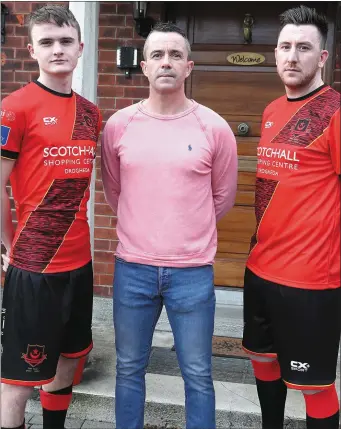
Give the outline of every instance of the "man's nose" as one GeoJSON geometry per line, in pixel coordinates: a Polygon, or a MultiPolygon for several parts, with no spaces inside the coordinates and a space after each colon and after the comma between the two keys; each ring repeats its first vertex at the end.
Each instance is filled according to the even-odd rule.
{"type": "Polygon", "coordinates": [[[163,57],[162,64],[162,68],[169,68],[171,67],[170,56],[166,53],[163,57]]]}
{"type": "Polygon", "coordinates": [[[54,55],[59,55],[63,54],[63,51],[61,43],[57,42],[55,42],[53,46],[53,51],[54,55]]]}
{"type": "Polygon", "coordinates": [[[288,62],[297,62],[297,51],[295,47],[292,47],[289,52],[288,55],[288,62]]]}

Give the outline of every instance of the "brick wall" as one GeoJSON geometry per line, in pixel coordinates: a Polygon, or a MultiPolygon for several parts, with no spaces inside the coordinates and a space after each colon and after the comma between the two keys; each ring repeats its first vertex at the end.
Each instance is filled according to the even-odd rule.
{"type": "MultiPolygon", "coordinates": [[[[120,46],[131,46],[142,48],[145,40],[136,34],[134,22],[132,15],[132,2],[100,2],[99,31],[99,52],[98,75],[98,104],[101,110],[105,121],[116,111],[133,104],[148,96],[148,82],[141,72],[132,72],[131,78],[126,78],[123,70],[116,68],[116,49],[120,46]]],[[[95,215],[95,250],[94,261],[95,283],[95,293],[104,296],[109,296],[112,292],[112,283],[114,266],[113,261],[113,253],[117,246],[116,225],[116,218],[109,207],[105,202],[101,180],[100,161],[100,146],[96,162],[96,174],[95,215]]],[[[160,19],[162,12],[162,2],[150,2],[148,14],[155,19],[160,19]]]]}
{"type": "MultiPolygon", "coordinates": [[[[117,110],[137,102],[148,95],[148,84],[141,72],[133,72],[130,79],[126,78],[123,71],[116,68],[116,47],[121,46],[134,46],[142,49],[144,40],[136,34],[132,14],[132,2],[100,2],[99,31],[98,95],[98,103],[103,115],[104,122],[117,110]]],[[[26,46],[28,42],[26,20],[27,14],[46,2],[4,2],[9,9],[9,14],[6,18],[6,40],[1,52],[1,93],[2,97],[19,88],[38,76],[38,70],[37,63],[30,58],[26,46]]],[[[116,219],[111,210],[105,202],[101,180],[100,161],[100,148],[99,146],[96,169],[95,220],[95,254],[94,258],[95,280],[95,293],[104,296],[112,295],[113,259],[113,253],[117,244],[116,229],[116,219]]],[[[339,2],[335,48],[334,75],[334,88],[341,92],[340,76],[341,54],[340,48],[341,36],[341,7],[339,2]]],[[[150,9],[148,13],[157,20],[163,15],[162,2],[149,2],[150,9]]],[[[59,2],[59,4],[68,4],[68,2],[59,2]]]]}

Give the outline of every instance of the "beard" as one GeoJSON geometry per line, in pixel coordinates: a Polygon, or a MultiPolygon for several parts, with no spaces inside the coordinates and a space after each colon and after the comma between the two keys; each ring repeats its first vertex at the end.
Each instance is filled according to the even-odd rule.
{"type": "Polygon", "coordinates": [[[320,69],[316,67],[307,72],[290,72],[286,71],[279,74],[280,77],[285,86],[291,89],[297,89],[306,87],[310,86],[311,82],[313,82],[317,76],[320,69]]]}

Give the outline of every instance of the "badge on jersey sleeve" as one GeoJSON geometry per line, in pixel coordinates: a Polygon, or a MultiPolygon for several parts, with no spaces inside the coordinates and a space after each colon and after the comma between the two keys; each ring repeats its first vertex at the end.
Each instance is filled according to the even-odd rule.
{"type": "Polygon", "coordinates": [[[5,146],[7,143],[8,139],[11,129],[11,128],[7,126],[1,125],[1,146],[5,146]]]}

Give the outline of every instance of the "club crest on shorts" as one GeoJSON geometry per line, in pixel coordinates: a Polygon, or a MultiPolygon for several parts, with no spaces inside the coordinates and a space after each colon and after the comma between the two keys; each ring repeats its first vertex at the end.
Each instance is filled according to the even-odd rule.
{"type": "Polygon", "coordinates": [[[44,353],[45,346],[35,345],[28,345],[26,354],[22,352],[22,357],[30,366],[34,368],[35,367],[42,363],[46,358],[47,360],[47,354],[44,353]]]}

